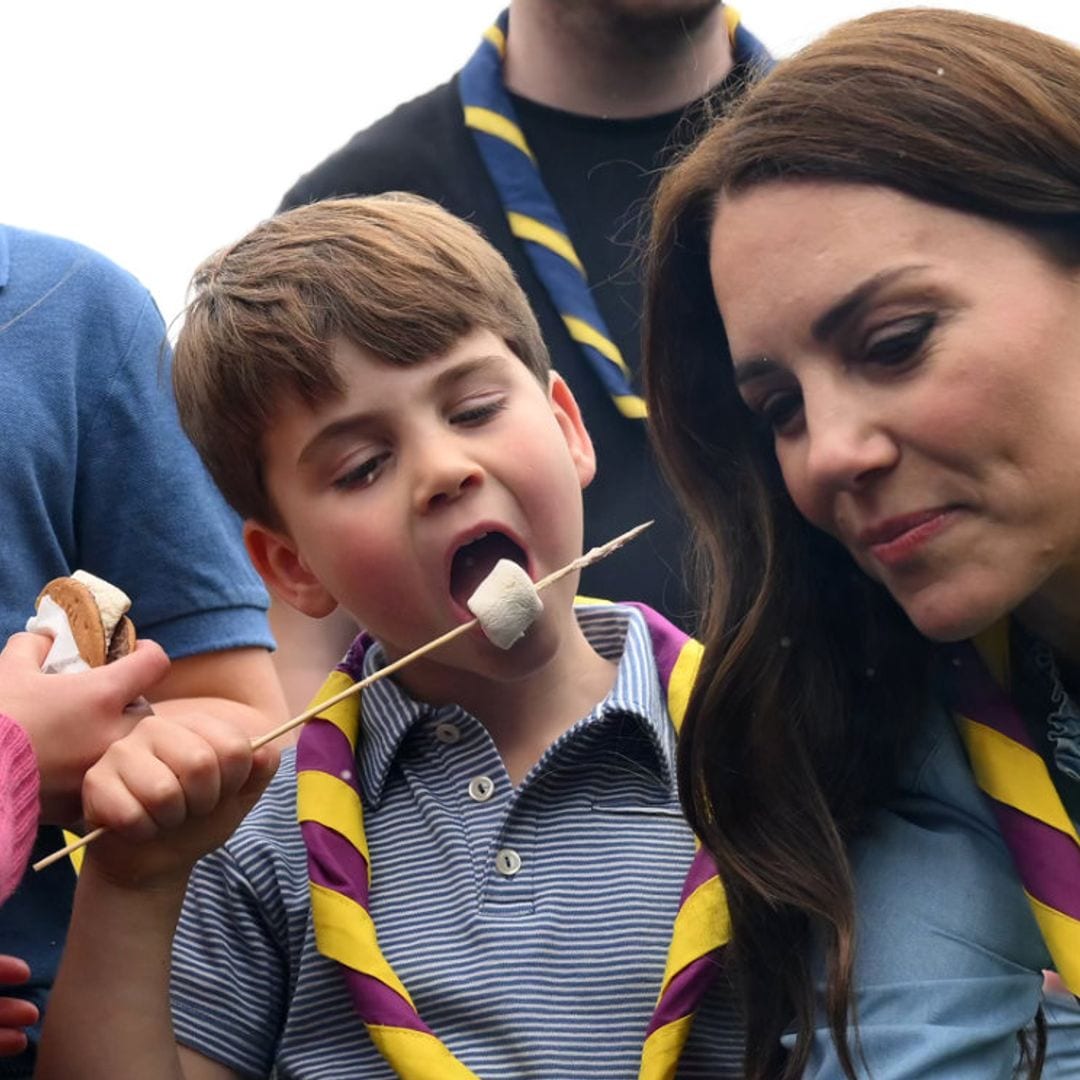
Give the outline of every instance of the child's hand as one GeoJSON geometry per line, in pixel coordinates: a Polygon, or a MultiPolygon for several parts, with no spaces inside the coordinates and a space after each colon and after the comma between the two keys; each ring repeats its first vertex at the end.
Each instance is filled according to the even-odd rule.
{"type": "Polygon", "coordinates": [[[164,652],[154,642],[140,641],[135,652],[108,665],[83,672],[45,675],[40,670],[52,642],[43,634],[16,633],[0,652],[0,710],[14,719],[27,732],[35,752],[41,779],[42,821],[53,824],[69,824],[80,819],[82,778],[110,744],[128,733],[144,713],[125,708],[147,692],[164,676],[170,664],[164,652]]]}
{"type": "Polygon", "coordinates": [[[183,717],[147,716],[129,735],[112,745],[86,776],[83,788],[84,815],[89,824],[106,826],[110,831],[87,849],[98,871],[117,884],[140,887],[183,880],[199,857],[221,846],[251,808],[277,769],[278,749],[270,745],[252,752],[249,735],[235,722],[205,714],[193,714],[183,717]]]}
{"type": "MultiPolygon", "coordinates": [[[[14,1056],[22,1052],[28,1043],[24,1030],[38,1021],[38,1009],[33,1003],[16,998],[0,997],[0,1057],[14,1056]]],[[[31,971],[25,961],[12,956],[0,955],[0,984],[15,985],[27,982],[31,971]]]]}

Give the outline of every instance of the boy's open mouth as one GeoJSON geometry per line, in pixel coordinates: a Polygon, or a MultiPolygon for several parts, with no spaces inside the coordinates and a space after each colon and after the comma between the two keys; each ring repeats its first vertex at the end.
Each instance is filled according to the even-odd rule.
{"type": "Polygon", "coordinates": [[[464,606],[483,579],[488,575],[500,559],[509,559],[527,570],[527,556],[520,546],[508,536],[493,530],[464,545],[456,551],[451,564],[450,587],[451,595],[456,602],[464,606]]]}

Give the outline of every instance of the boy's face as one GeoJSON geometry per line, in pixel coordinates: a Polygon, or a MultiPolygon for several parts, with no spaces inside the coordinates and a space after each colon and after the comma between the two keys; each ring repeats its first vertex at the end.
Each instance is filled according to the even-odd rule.
{"type": "MultiPolygon", "coordinates": [[[[582,542],[581,490],[596,469],[592,447],[569,389],[556,375],[545,389],[495,334],[481,329],[464,336],[447,354],[409,366],[394,366],[342,340],[335,347],[335,358],[347,381],[343,397],[312,410],[297,399],[285,401],[264,441],[265,481],[286,528],[278,533],[250,521],[245,532],[252,557],[273,590],[302,612],[319,618],[339,604],[382,643],[391,658],[405,654],[471,617],[464,602],[499,557],[513,557],[536,580],[580,555],[582,542]]],[[[438,654],[444,664],[494,670],[506,658],[476,630],[438,654]]],[[[532,632],[511,653],[521,651],[530,637],[543,641],[569,611],[575,578],[544,591],[546,631],[532,632]]]]}

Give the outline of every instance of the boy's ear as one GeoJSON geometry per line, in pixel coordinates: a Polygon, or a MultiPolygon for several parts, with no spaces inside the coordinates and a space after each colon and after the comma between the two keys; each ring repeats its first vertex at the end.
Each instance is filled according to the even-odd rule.
{"type": "Polygon", "coordinates": [[[243,535],[245,545],[251,561],[270,591],[293,608],[310,617],[321,618],[334,611],[338,604],[306,565],[288,536],[249,519],[244,524],[243,535]]]}
{"type": "Polygon", "coordinates": [[[596,470],[596,457],[592,442],[575,399],[566,382],[553,370],[549,377],[549,398],[553,411],[565,438],[577,470],[582,488],[586,487],[594,478],[596,470]]]}

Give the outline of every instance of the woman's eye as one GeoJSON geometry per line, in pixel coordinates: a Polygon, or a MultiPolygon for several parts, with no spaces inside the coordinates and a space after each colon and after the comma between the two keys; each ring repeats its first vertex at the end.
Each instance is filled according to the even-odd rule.
{"type": "Polygon", "coordinates": [[[764,397],[757,407],[757,412],[761,417],[776,434],[784,434],[793,424],[800,413],[802,404],[801,394],[795,390],[776,391],[764,397]]]}
{"type": "Polygon", "coordinates": [[[868,337],[863,354],[863,361],[888,367],[900,366],[918,356],[936,323],[935,315],[928,314],[906,318],[890,324],[868,337]]]}
{"type": "Polygon", "coordinates": [[[462,407],[450,414],[450,423],[466,426],[478,425],[491,418],[507,407],[507,400],[503,397],[487,399],[462,407]]]}
{"type": "Polygon", "coordinates": [[[362,461],[337,477],[332,482],[332,486],[336,489],[345,491],[370,486],[376,478],[379,470],[387,458],[388,454],[379,454],[362,461]]]}

